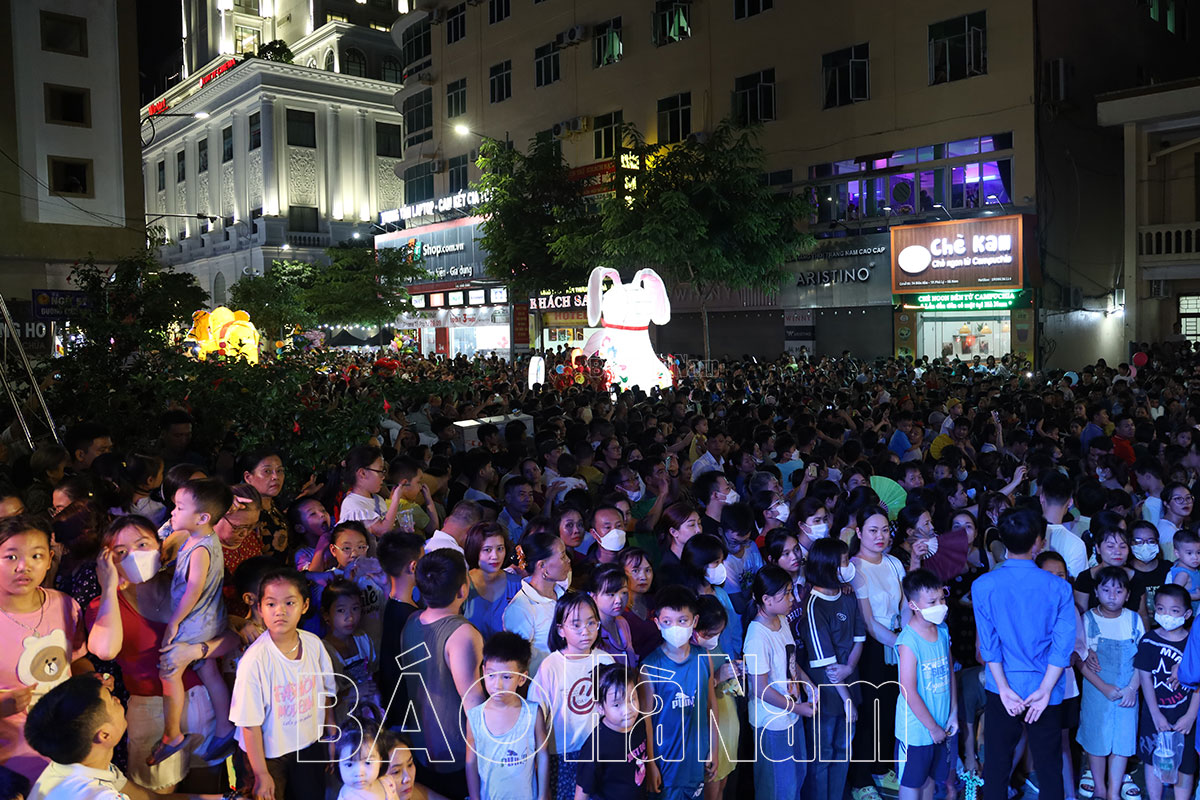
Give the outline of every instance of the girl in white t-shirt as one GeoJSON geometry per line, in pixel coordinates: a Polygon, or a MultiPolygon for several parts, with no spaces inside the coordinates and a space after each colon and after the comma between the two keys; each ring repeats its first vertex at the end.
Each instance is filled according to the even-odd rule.
{"type": "Polygon", "coordinates": [[[342,473],[349,490],[342,502],[337,523],[349,521],[361,521],[374,536],[379,536],[393,529],[400,504],[401,484],[392,489],[390,501],[379,494],[384,489],[384,480],[388,472],[387,465],[378,447],[364,445],[352,449],[343,463],[342,473]]]}
{"type": "Polygon", "coordinates": [[[548,642],[551,654],[541,663],[528,696],[540,704],[552,722],[553,736],[551,780],[556,800],[574,800],[577,764],[581,760],[591,758],[591,754],[579,752],[596,726],[598,718],[595,707],[595,671],[601,664],[614,664],[614,658],[596,647],[600,629],[600,617],[594,600],[586,593],[568,592],[557,600],[548,642]]]}
{"type": "Polygon", "coordinates": [[[352,713],[356,718],[381,720],[383,716],[379,693],[374,680],[378,659],[377,649],[369,636],[359,628],[362,617],[362,593],[358,586],[346,580],[338,579],[325,586],[321,595],[321,607],[327,633],[323,640],[337,675],[341,677],[335,713],[337,719],[347,719],[352,713]]]}

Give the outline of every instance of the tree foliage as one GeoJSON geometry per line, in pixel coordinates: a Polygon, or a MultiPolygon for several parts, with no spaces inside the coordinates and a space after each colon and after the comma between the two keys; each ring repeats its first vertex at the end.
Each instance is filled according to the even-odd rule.
{"type": "Polygon", "coordinates": [[[256,56],[265,60],[275,61],[289,64],[293,63],[294,55],[283,39],[277,39],[265,43],[260,46],[257,52],[256,56]]]}
{"type": "Polygon", "coordinates": [[[507,284],[513,297],[529,296],[543,289],[562,289],[585,282],[594,256],[589,238],[583,237],[573,240],[581,246],[556,250],[552,245],[569,230],[595,232],[599,221],[591,212],[555,142],[534,139],[526,155],[504,143],[486,138],[480,147],[479,165],[483,174],[478,185],[482,200],[477,212],[482,217],[480,242],[487,253],[485,267],[490,276],[507,284]]]}
{"type": "Polygon", "coordinates": [[[247,311],[252,322],[270,338],[278,338],[294,327],[309,328],[318,322],[317,316],[306,304],[305,292],[312,286],[317,269],[311,264],[296,260],[275,260],[266,274],[242,277],[230,288],[230,304],[233,309],[247,311]]]}
{"type": "Polygon", "coordinates": [[[391,322],[400,312],[412,309],[411,298],[404,285],[428,276],[410,247],[374,249],[368,242],[361,245],[346,243],[326,250],[330,263],[315,268],[310,284],[300,291],[301,301],[319,322],[337,325],[365,324],[374,325],[391,322]]]}

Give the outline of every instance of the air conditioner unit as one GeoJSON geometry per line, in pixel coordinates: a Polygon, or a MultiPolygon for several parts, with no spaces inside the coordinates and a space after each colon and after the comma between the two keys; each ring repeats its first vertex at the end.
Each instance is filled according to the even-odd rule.
{"type": "Polygon", "coordinates": [[[577,25],[564,32],[565,42],[568,45],[576,45],[580,44],[587,38],[589,31],[587,26],[583,25],[577,25]]]}
{"type": "Polygon", "coordinates": [[[1170,291],[1169,282],[1165,280],[1150,280],[1150,297],[1160,299],[1170,297],[1170,291]]]}
{"type": "Polygon", "coordinates": [[[417,82],[423,85],[432,85],[435,80],[435,73],[431,70],[425,70],[418,73],[415,77],[417,82]]]}
{"type": "Polygon", "coordinates": [[[436,25],[444,22],[446,15],[445,9],[439,7],[432,9],[429,13],[429,19],[431,24],[436,25]]]}
{"type": "Polygon", "coordinates": [[[447,168],[447,161],[444,159],[433,159],[430,163],[432,173],[437,174],[444,173],[447,168]]]}
{"type": "Polygon", "coordinates": [[[555,124],[552,128],[552,133],[555,138],[561,139],[566,138],[572,135],[587,132],[590,128],[591,117],[585,116],[579,116],[555,124]]]}

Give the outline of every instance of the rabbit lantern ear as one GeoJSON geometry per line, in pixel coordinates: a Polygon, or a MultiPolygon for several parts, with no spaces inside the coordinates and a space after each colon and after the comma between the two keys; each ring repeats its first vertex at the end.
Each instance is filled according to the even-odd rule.
{"type": "Polygon", "coordinates": [[[589,279],[587,297],[588,327],[596,327],[600,322],[602,315],[602,306],[603,282],[606,277],[612,277],[614,287],[622,285],[619,272],[615,269],[604,267],[597,267],[592,272],[589,279]]]}
{"type": "Polygon", "coordinates": [[[642,269],[635,275],[634,284],[640,284],[644,292],[648,293],[651,299],[651,311],[650,320],[657,325],[663,325],[669,322],[671,316],[669,299],[666,292],[664,283],[659,275],[653,269],[642,269]]]}

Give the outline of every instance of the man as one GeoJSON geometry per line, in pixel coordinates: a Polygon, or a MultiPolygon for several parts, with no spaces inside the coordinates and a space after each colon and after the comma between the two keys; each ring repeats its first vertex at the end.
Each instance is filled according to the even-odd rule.
{"type": "Polygon", "coordinates": [[[693,481],[706,472],[717,470],[723,473],[725,469],[724,453],[727,446],[727,436],[723,430],[711,430],[705,443],[705,453],[693,463],[692,472],[693,481]]]}
{"type": "Polygon", "coordinates": [[[627,538],[624,529],[624,516],[620,510],[614,506],[605,504],[597,507],[593,513],[589,532],[599,545],[595,550],[596,561],[601,564],[618,562],[618,554],[625,546],[627,538]]]}
{"type": "Polygon", "coordinates": [[[1102,405],[1094,404],[1086,407],[1086,412],[1089,422],[1084,428],[1080,435],[1081,452],[1086,456],[1093,439],[1105,435],[1105,428],[1109,423],[1108,411],[1102,405]]]}
{"type": "Polygon", "coordinates": [[[479,503],[469,500],[463,500],[458,503],[447,517],[442,529],[436,530],[425,544],[425,552],[429,553],[439,549],[450,549],[462,553],[468,531],[476,524],[484,519],[484,509],[479,503]]]}
{"type": "Polygon", "coordinates": [[[700,479],[693,482],[693,497],[703,508],[701,519],[701,532],[716,536],[720,535],[720,521],[725,505],[737,502],[740,498],[738,494],[732,487],[724,474],[717,472],[710,472],[702,475],[700,479]]]}
{"type": "Polygon", "coordinates": [[[491,453],[481,448],[476,448],[468,453],[464,474],[467,480],[467,488],[463,496],[463,499],[489,503],[494,506],[498,505],[490,492],[496,479],[496,474],[491,453]]]}
{"type": "Polygon", "coordinates": [[[187,412],[180,409],[174,409],[161,414],[160,421],[159,446],[166,470],[180,463],[205,463],[202,455],[189,449],[193,433],[193,419],[187,412]]]}
{"type": "Polygon", "coordinates": [[[522,476],[513,476],[506,481],[504,491],[504,507],[499,516],[499,523],[508,530],[510,541],[519,542],[528,523],[527,516],[533,504],[534,499],[532,483],[522,476]]]}
{"type": "Polygon", "coordinates": [[[70,428],[66,433],[63,442],[71,458],[71,469],[77,473],[88,470],[95,459],[100,455],[110,453],[114,446],[108,429],[99,423],[84,422],[70,428]]]}
{"type": "Polygon", "coordinates": [[[1038,497],[1046,524],[1044,535],[1047,549],[1059,553],[1065,560],[1068,573],[1072,579],[1089,566],[1086,547],[1081,538],[1073,533],[1062,523],[1066,513],[1072,502],[1072,487],[1070,479],[1055,470],[1043,474],[1038,486],[1038,497]]]}
{"type": "Polygon", "coordinates": [[[1061,735],[1062,726],[1063,670],[1069,667],[1077,633],[1071,588],[1065,581],[1035,566],[1034,556],[1045,544],[1045,521],[1031,508],[1007,510],[999,521],[1000,538],[1009,555],[996,569],[977,578],[972,589],[980,655],[986,666],[985,675],[988,756],[984,768],[984,800],[1007,800],[1008,779],[1016,746],[1024,731],[1037,774],[1042,777],[1040,800],[1063,800],[1061,735]]]}

